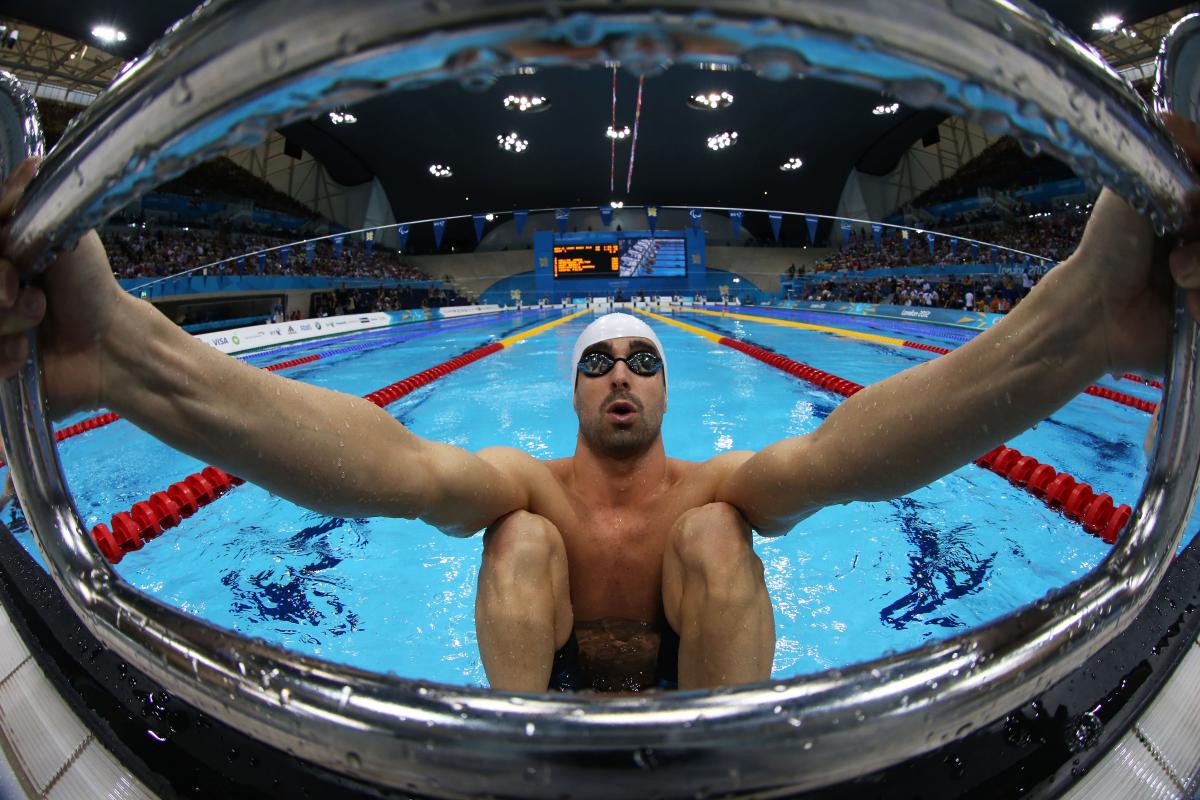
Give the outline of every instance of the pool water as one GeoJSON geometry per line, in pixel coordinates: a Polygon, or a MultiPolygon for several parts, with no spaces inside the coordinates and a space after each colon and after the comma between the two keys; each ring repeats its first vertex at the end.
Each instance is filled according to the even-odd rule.
{"type": "MultiPolygon", "coordinates": [[[[482,540],[448,538],[422,522],[381,518],[347,519],[318,516],[247,483],[121,561],[117,569],[126,580],[164,602],[250,636],[358,667],[447,683],[485,685],[474,632],[473,604],[482,540]]],[[[786,537],[756,540],[773,600],[779,636],[773,675],[785,677],[836,667],[943,638],[1002,615],[1083,574],[1104,558],[1109,546],[993,473],[969,465],[901,499],[828,508],[803,521],[786,537]]],[[[592,317],[585,315],[520,342],[402,397],[386,409],[418,435],[475,450],[494,445],[516,446],[538,457],[568,457],[574,450],[577,423],[570,403],[569,360],[573,340],[592,317]]],[[[814,430],[842,398],[675,326],[651,321],[668,354],[671,392],[663,432],[668,455],[698,461],[730,449],[754,449],[814,430]]],[[[529,311],[400,326],[251,355],[246,360],[259,366],[312,353],[337,353],[282,372],[286,377],[362,395],[482,345],[564,316],[559,311],[529,311]]],[[[1141,448],[1150,415],[1100,398],[1083,395],[1009,444],[1133,506],[1138,496],[1147,462],[1141,448]]],[[[121,421],[64,441],[59,448],[81,515],[89,528],[204,466],[121,421]]],[[[879,381],[935,354],[754,321],[678,311],[678,320],[770,349],[861,384],[879,381]]],[[[953,337],[926,325],[901,323],[886,333],[954,347],[953,337]]],[[[1155,400],[1157,389],[1107,378],[1104,385],[1155,400]]],[[[821,315],[820,324],[869,330],[853,318],[821,315]]],[[[18,519],[17,536],[32,549],[31,538],[18,519]]],[[[793,314],[747,310],[781,319],[803,319],[793,314]]]]}

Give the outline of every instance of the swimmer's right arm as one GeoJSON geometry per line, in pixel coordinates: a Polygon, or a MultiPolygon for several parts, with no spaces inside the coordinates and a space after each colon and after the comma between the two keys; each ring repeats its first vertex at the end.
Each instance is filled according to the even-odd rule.
{"type": "MultiPolygon", "coordinates": [[[[393,516],[424,519],[450,535],[469,535],[528,503],[523,480],[462,449],[418,438],[384,411],[366,400],[286,379],[227,357],[182,331],[148,303],[125,294],[116,283],[97,235],[88,233],[73,252],[65,254],[38,279],[46,293],[30,286],[18,292],[15,266],[0,257],[0,378],[14,375],[27,353],[22,333],[45,319],[39,332],[47,396],[55,417],[106,406],[166,443],[320,513],[341,516],[393,516]]],[[[0,194],[0,220],[10,214],[37,165],[25,164],[15,172],[0,194]]]]}

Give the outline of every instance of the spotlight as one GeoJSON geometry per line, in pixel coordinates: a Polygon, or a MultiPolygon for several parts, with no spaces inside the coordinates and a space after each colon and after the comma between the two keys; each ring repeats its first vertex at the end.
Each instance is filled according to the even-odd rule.
{"type": "Polygon", "coordinates": [[[1114,32],[1122,26],[1124,20],[1120,17],[1112,14],[1108,14],[1101,17],[1091,25],[1092,30],[1107,33],[1114,32]]]}
{"type": "Polygon", "coordinates": [[[727,91],[710,91],[712,92],[697,94],[689,97],[688,103],[691,107],[703,110],[717,110],[726,108],[732,104],[734,100],[734,96],[727,91]]]}
{"type": "Polygon", "coordinates": [[[530,113],[543,111],[548,109],[550,105],[549,101],[546,97],[540,96],[521,96],[509,95],[503,99],[503,105],[506,110],[530,113]]]}
{"type": "Polygon", "coordinates": [[[515,131],[506,135],[497,135],[498,146],[507,152],[522,153],[528,148],[529,144],[528,140],[522,139],[515,131]]]}
{"type": "Polygon", "coordinates": [[[447,178],[452,176],[453,174],[450,166],[435,163],[430,165],[429,170],[430,174],[438,178],[447,178]]]}
{"type": "Polygon", "coordinates": [[[356,116],[348,112],[331,111],[329,114],[329,118],[332,124],[336,125],[347,124],[354,124],[358,121],[356,116]]]}
{"type": "Polygon", "coordinates": [[[611,139],[622,140],[626,138],[630,135],[631,131],[629,127],[625,126],[619,130],[609,126],[606,132],[606,137],[611,139]]]}
{"type": "Polygon", "coordinates": [[[738,134],[736,131],[732,132],[727,131],[708,137],[707,142],[707,146],[712,150],[717,151],[731,147],[737,144],[738,134]]]}
{"type": "Polygon", "coordinates": [[[95,25],[91,32],[93,37],[106,44],[111,44],[123,42],[127,40],[127,34],[111,25],[95,25]]]}
{"type": "Polygon", "coordinates": [[[797,170],[803,166],[803,161],[798,157],[791,157],[779,167],[781,171],[792,171],[797,170]]]}
{"type": "Polygon", "coordinates": [[[615,201],[610,201],[610,206],[614,209],[618,209],[623,208],[623,201],[617,201],[613,200],[615,201]]]}
{"type": "Polygon", "coordinates": [[[871,114],[878,116],[895,114],[899,110],[900,105],[897,101],[889,104],[881,104],[874,107],[871,114]]]}

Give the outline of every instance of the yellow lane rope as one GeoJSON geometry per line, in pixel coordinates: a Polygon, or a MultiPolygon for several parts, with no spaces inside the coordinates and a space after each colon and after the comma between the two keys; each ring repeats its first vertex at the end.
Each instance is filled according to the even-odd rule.
{"type": "Polygon", "coordinates": [[[635,310],[644,315],[656,320],[682,329],[705,338],[718,344],[721,339],[726,337],[719,334],[696,327],[643,309],[637,308],[635,310]]]}
{"type": "Polygon", "coordinates": [[[542,333],[557,326],[561,325],[591,311],[588,310],[576,312],[556,320],[543,324],[531,329],[513,335],[499,341],[499,345],[506,348],[520,341],[542,333]]]}
{"type": "MultiPolygon", "coordinates": [[[[901,339],[828,326],[818,325],[768,317],[683,307],[672,307],[686,313],[702,314],[753,322],[834,334],[874,342],[898,346],[904,346],[905,342],[901,339]]],[[[667,322],[666,318],[657,317],[667,322]]],[[[693,331],[699,332],[698,328],[693,331]]]]}

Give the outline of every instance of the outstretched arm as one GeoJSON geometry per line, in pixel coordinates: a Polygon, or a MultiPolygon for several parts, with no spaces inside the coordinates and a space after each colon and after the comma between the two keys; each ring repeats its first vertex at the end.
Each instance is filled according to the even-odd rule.
{"type": "MultiPolygon", "coordinates": [[[[521,479],[464,450],[418,438],[378,407],[362,399],[285,379],[227,357],[182,331],[150,305],[119,290],[98,237],[89,232],[74,251],[64,255],[39,278],[41,288],[27,287],[18,294],[16,266],[0,257],[0,378],[14,375],[26,353],[22,331],[38,325],[46,389],[52,412],[59,417],[77,411],[107,406],[170,445],[242,477],[292,501],[329,515],[418,517],[453,535],[469,535],[527,503],[521,479]]],[[[9,215],[34,172],[35,164],[25,163],[0,191],[0,220],[9,215]]]]}
{"type": "MultiPolygon", "coordinates": [[[[1162,371],[1168,345],[1169,323],[1165,270],[1151,268],[1155,240],[1148,222],[1108,191],[1101,194],[1077,251],[1053,271],[1006,318],[963,347],[864,389],[847,400],[811,435],[779,442],[752,456],[725,479],[717,497],[738,507],[761,534],[780,534],[825,505],[861,500],[881,500],[905,494],[955,469],[1049,415],[1105,372],[1119,374],[1127,370],[1162,371]]],[[[1194,160],[1200,155],[1200,138],[1191,124],[1170,119],[1172,131],[1194,160]]],[[[1193,312],[1200,311],[1200,303],[1191,297],[1193,312]]]]}

